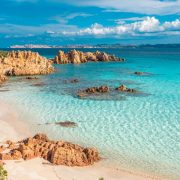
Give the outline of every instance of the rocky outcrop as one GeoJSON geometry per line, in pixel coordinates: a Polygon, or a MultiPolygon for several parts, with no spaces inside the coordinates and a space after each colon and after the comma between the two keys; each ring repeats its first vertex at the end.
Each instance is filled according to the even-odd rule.
{"type": "Polygon", "coordinates": [[[66,64],[70,63],[77,64],[84,63],[90,61],[121,61],[121,62],[125,60],[122,58],[115,57],[114,55],[106,54],[108,53],[98,51],[94,52],[85,52],[74,50],[69,51],[71,52],[65,53],[63,51],[59,51],[57,56],[54,59],[54,63],[59,64],[66,64]]]}
{"type": "Polygon", "coordinates": [[[131,89],[126,87],[125,85],[122,85],[116,88],[117,91],[127,92],[132,93],[138,92],[134,89],[131,89]]]}
{"type": "Polygon", "coordinates": [[[109,92],[109,87],[107,86],[102,86],[98,87],[91,87],[84,90],[82,90],[78,91],[77,96],[80,97],[85,97],[89,95],[96,94],[106,93],[109,92]]]}
{"type": "Polygon", "coordinates": [[[54,70],[53,66],[52,65],[52,61],[48,60],[45,58],[41,56],[36,52],[26,51],[10,51],[12,52],[8,52],[8,53],[6,56],[0,57],[0,74],[2,74],[8,76],[30,75],[39,75],[52,73],[54,70]]]}
{"type": "Polygon", "coordinates": [[[47,160],[53,164],[57,165],[76,166],[85,166],[90,165],[100,160],[100,157],[98,151],[94,148],[84,148],[75,144],[69,143],[70,142],[59,141],[55,141],[49,140],[49,139],[46,135],[42,134],[37,134],[32,138],[28,138],[22,141],[17,142],[12,145],[12,141],[10,144],[15,148],[10,148],[10,145],[3,147],[5,150],[4,152],[0,152],[0,160],[17,160],[22,159],[27,160],[38,157],[45,158],[43,159],[47,160]],[[8,151],[9,148],[9,152],[8,151]]]}

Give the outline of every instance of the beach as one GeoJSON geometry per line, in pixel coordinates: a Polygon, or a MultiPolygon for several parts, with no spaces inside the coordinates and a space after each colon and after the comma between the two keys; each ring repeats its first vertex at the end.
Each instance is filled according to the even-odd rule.
{"type": "MultiPolygon", "coordinates": [[[[43,133],[53,140],[62,140],[73,143],[82,147],[88,147],[97,149],[102,159],[91,166],[77,168],[79,167],[53,166],[42,159],[34,159],[20,163],[8,161],[6,167],[10,175],[13,171],[14,165],[19,169],[28,169],[27,173],[33,171],[31,167],[37,167],[35,173],[44,176],[42,168],[49,168],[48,172],[55,172],[60,178],[79,179],[86,177],[90,179],[98,179],[101,177],[108,179],[134,178],[159,179],[179,179],[179,167],[180,161],[178,153],[179,131],[179,93],[177,90],[179,86],[179,69],[178,67],[180,54],[178,49],[163,49],[139,48],[131,50],[127,49],[120,50],[118,49],[107,49],[108,54],[115,54],[116,57],[124,57],[127,61],[94,62],[79,63],[71,64],[68,58],[66,64],[53,64],[55,71],[51,74],[31,76],[15,76],[9,77],[7,81],[2,84],[0,88],[1,116],[3,120],[1,124],[2,140],[21,140],[28,137],[32,137],[38,133],[43,133]],[[75,126],[72,127],[60,126],[64,122],[69,122],[75,126]]],[[[22,53],[20,57],[26,54],[32,64],[34,73],[47,73],[52,70],[51,65],[52,58],[58,53],[58,49],[33,49],[33,51],[41,53],[42,58],[36,53],[26,52],[22,53]],[[37,67],[31,60],[37,56],[41,62],[46,61],[44,57],[51,59],[47,71],[41,71],[45,64],[40,62],[37,67]]],[[[26,75],[31,71],[31,63],[24,63],[22,69],[18,68],[13,73],[26,75]]],[[[90,51],[99,54],[104,49],[99,49],[97,53],[97,49],[83,49],[84,53],[90,51]]],[[[71,53],[81,53],[79,52],[71,51],[71,53]]],[[[69,53],[69,48],[64,50],[69,53]]],[[[17,55],[12,53],[12,58],[17,55]]],[[[22,58],[19,62],[23,62],[22,58]]]]}
{"type": "MultiPolygon", "coordinates": [[[[119,179],[126,180],[134,180],[157,179],[161,178],[154,177],[139,173],[132,172],[128,172],[128,171],[115,168],[110,168],[104,167],[103,162],[98,163],[88,167],[77,167],[57,166],[53,165],[46,161],[38,158],[26,161],[22,160],[5,161],[5,168],[8,172],[8,180],[25,180],[23,179],[31,180],[33,179],[38,180],[47,180],[51,179],[56,180],[73,180],[71,179],[78,180],[95,180],[101,178],[115,180],[119,179]]],[[[18,119],[18,112],[11,105],[6,102],[1,101],[0,104],[1,113],[0,116],[0,130],[1,134],[0,138],[0,142],[4,142],[7,140],[17,141],[28,137],[33,135],[28,128],[28,125],[24,123],[18,119]]]]}

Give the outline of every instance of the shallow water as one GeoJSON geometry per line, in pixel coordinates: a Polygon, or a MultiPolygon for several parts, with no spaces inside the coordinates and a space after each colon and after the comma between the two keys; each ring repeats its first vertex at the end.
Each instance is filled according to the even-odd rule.
{"type": "MultiPolygon", "coordinates": [[[[59,138],[77,143],[82,145],[98,147],[103,157],[107,159],[105,162],[130,170],[136,170],[155,175],[159,175],[171,179],[179,179],[180,175],[179,171],[180,167],[180,89],[180,49],[146,49],[104,49],[104,51],[118,55],[127,59],[124,63],[117,62],[99,63],[89,63],[78,65],[56,65],[57,73],[46,76],[39,76],[39,80],[27,80],[21,77],[11,78],[4,86],[0,88],[0,99],[16,104],[16,108],[23,110],[21,115],[23,120],[30,122],[33,132],[42,131],[47,133],[54,138],[59,138]],[[77,98],[76,93],[78,90],[93,86],[108,85],[112,90],[122,84],[124,84],[139,91],[141,93],[134,95],[126,93],[119,93],[115,92],[101,96],[94,97],[94,96],[83,99],[77,98]],[[60,121],[72,121],[77,123],[79,127],[73,128],[66,128],[55,125],[45,125],[45,123],[59,122],[60,121]],[[151,74],[144,76],[137,76],[132,73],[136,71],[143,71],[151,74]],[[78,78],[80,83],[74,83],[64,82],[64,80],[74,79],[78,78]],[[37,84],[42,84],[42,86],[37,86],[37,84]]],[[[35,49],[42,55],[49,57],[53,57],[56,53],[57,49],[35,49]]],[[[88,51],[88,49],[83,49],[83,51],[88,51]]],[[[96,49],[89,49],[91,51],[96,49]]]]}

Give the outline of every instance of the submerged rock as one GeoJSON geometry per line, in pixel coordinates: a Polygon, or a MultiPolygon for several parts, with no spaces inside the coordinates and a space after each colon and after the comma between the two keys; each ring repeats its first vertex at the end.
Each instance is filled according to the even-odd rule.
{"type": "Polygon", "coordinates": [[[118,61],[122,62],[126,60],[125,59],[116,57],[116,56],[108,54],[107,53],[98,51],[94,52],[85,52],[74,50],[69,51],[71,52],[65,53],[63,51],[59,51],[57,56],[54,59],[54,63],[59,64],[66,64],[70,63],[77,64],[84,63],[90,61],[118,61]]]}
{"type": "MultiPolygon", "coordinates": [[[[0,160],[18,160],[22,158],[22,159],[27,160],[32,159],[38,157],[45,158],[43,159],[47,160],[53,164],[57,165],[76,166],[84,166],[91,165],[100,160],[101,159],[98,151],[94,148],[84,148],[78,145],[67,142],[61,141],[55,141],[49,140],[47,136],[44,134],[38,134],[31,138],[31,137],[18,142],[18,147],[12,149],[8,152],[0,152],[0,160]]],[[[8,150],[8,147],[4,147],[5,150],[8,150]]]]}
{"type": "Polygon", "coordinates": [[[32,86],[38,87],[42,87],[46,85],[45,83],[41,82],[40,83],[32,84],[32,86]]]}
{"type": "Polygon", "coordinates": [[[26,77],[27,80],[37,80],[39,78],[35,77],[26,77]]]}
{"type": "Polygon", "coordinates": [[[57,122],[54,124],[59,125],[65,127],[76,127],[78,125],[74,122],[70,121],[65,121],[63,122],[57,122]]]}
{"type": "Polygon", "coordinates": [[[134,72],[134,74],[139,75],[144,75],[144,72],[136,71],[138,72],[134,72]]]}
{"type": "Polygon", "coordinates": [[[145,75],[151,75],[151,73],[145,72],[137,71],[133,73],[136,75],[142,76],[145,75]]]}
{"type": "Polygon", "coordinates": [[[64,83],[78,83],[79,81],[79,79],[72,79],[68,80],[63,80],[64,83]]]}
{"type": "Polygon", "coordinates": [[[72,83],[78,83],[80,81],[77,79],[73,79],[69,81],[72,83]]]}

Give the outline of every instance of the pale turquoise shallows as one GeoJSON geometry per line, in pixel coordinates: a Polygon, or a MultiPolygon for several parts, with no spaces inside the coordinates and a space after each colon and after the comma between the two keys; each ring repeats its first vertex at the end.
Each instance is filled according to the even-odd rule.
{"type": "MultiPolygon", "coordinates": [[[[140,49],[102,49],[104,51],[115,54],[121,57],[125,57],[127,61],[123,63],[90,63],[78,65],[55,65],[58,71],[54,74],[46,76],[42,76],[37,80],[31,81],[21,77],[17,78],[11,78],[9,82],[0,89],[7,89],[7,92],[0,92],[0,98],[16,105],[22,112],[21,116],[22,120],[27,121],[31,124],[32,131],[36,132],[40,131],[48,133],[51,137],[71,141],[83,145],[96,147],[100,150],[102,157],[106,158],[105,163],[115,165],[130,170],[136,170],[155,175],[160,175],[168,179],[180,179],[180,78],[180,49],[176,48],[144,48],[140,49]],[[112,89],[122,84],[124,84],[131,88],[135,88],[141,92],[140,94],[135,96],[126,94],[116,93],[101,97],[82,99],[78,99],[75,95],[77,90],[91,86],[104,85],[109,85],[112,89]],[[47,122],[66,121],[75,121],[79,126],[75,128],[65,128],[55,125],[42,125],[47,122]],[[144,76],[137,76],[132,73],[136,71],[144,71],[152,74],[144,76]],[[81,81],[77,84],[65,83],[64,80],[77,78],[81,81]],[[45,86],[33,86],[33,84],[44,82],[45,86]]],[[[58,49],[45,49],[41,50],[35,50],[47,57],[52,57],[57,53],[58,49]]],[[[83,51],[88,51],[88,49],[83,49],[83,51]]]]}

